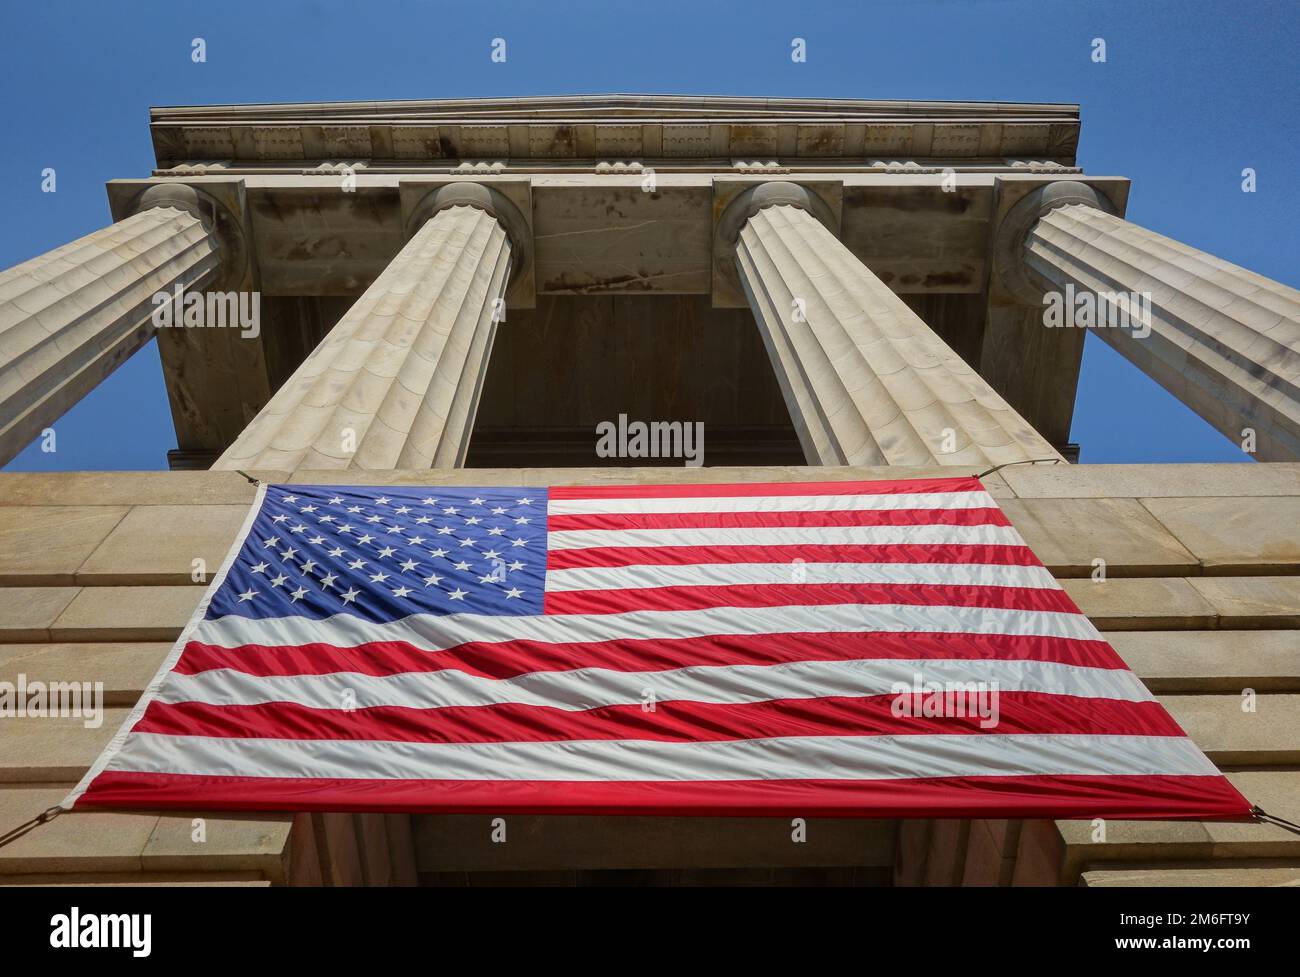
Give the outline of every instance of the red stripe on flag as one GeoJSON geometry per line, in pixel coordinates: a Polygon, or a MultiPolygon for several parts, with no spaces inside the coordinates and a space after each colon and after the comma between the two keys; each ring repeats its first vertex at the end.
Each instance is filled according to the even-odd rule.
{"type": "Polygon", "coordinates": [[[384,780],[299,779],[131,773],[109,770],[102,773],[76,803],[76,808],[115,808],[518,814],[919,818],[992,818],[1249,819],[1252,805],[1223,776],[1027,776],[862,780],[636,782],[384,780]]]}
{"type": "Polygon", "coordinates": [[[976,477],[966,477],[876,481],[841,481],[774,483],[663,485],[553,486],[548,489],[549,500],[721,497],[916,494],[923,493],[982,492],[986,489],[976,477]]]}
{"type": "Polygon", "coordinates": [[[607,614],[640,611],[683,611],[722,607],[773,607],[854,604],[888,604],[971,607],[1078,613],[1077,607],[1063,591],[1035,588],[921,584],[744,584],[547,592],[544,597],[545,614],[607,614]]]}
{"type": "Polygon", "coordinates": [[[749,545],[693,546],[597,547],[548,551],[548,569],[643,565],[684,565],[730,563],[911,563],[980,564],[1042,566],[1028,546],[990,545],[928,545],[906,544],[872,545],[821,545],[800,544],[767,546],[749,545]]]}
{"type": "Polygon", "coordinates": [[[831,735],[1008,734],[1020,733],[1173,736],[1185,735],[1160,704],[1026,692],[998,693],[996,726],[985,729],[977,712],[981,701],[970,695],[943,702],[912,696],[831,697],[769,700],[745,703],[659,702],[652,713],[637,703],[578,711],[516,703],[431,708],[382,706],[353,709],[317,709],[289,702],[242,705],[216,705],[198,702],[152,703],[131,732],[168,735],[248,738],[459,743],[549,742],[579,740],[636,740],[692,742],[831,735]],[[896,702],[917,714],[941,706],[964,716],[894,715],[896,702]]]}
{"type": "Polygon", "coordinates": [[[375,642],[345,649],[329,645],[220,647],[189,642],[174,671],[193,675],[211,669],[226,668],[257,676],[311,675],[350,672],[376,676],[455,669],[486,678],[505,679],[536,672],[596,668],[624,671],[653,671],[696,666],[765,665],[804,661],[833,661],[878,659],[989,660],[1035,660],[1088,667],[1126,670],[1126,666],[1106,642],[1057,637],[966,633],[876,632],[788,633],[765,635],[718,635],[670,639],[621,639],[599,642],[551,643],[525,640],[495,643],[468,643],[444,651],[429,651],[404,642],[375,642]]]}
{"type": "Polygon", "coordinates": [[[1010,522],[1000,508],[967,508],[963,509],[842,510],[763,512],[759,511],[662,513],[622,513],[567,515],[548,516],[548,531],[647,529],[786,527],[801,528],[852,526],[986,525],[1009,526],[1010,522]]]}

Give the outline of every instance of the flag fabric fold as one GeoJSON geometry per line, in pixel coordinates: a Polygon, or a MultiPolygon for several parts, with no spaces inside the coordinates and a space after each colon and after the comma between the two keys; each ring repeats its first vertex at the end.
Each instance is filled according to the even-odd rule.
{"type": "Polygon", "coordinates": [[[1043,567],[977,477],[894,480],[574,488],[263,485],[232,551],[144,696],[64,807],[521,813],[898,817],[1245,818],[1251,806],[1179,727],[1043,567]]]}

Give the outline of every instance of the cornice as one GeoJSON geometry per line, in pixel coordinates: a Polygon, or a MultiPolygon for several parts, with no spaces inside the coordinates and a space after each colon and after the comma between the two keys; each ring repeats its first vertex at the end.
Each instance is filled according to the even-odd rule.
{"type": "Polygon", "coordinates": [[[1079,133],[1079,107],[1069,104],[736,98],[722,97],[608,95],[487,99],[227,105],[152,108],[151,129],[159,168],[196,160],[272,163],[349,159],[399,163],[486,159],[513,161],[587,160],[796,159],[849,160],[903,158],[922,160],[1002,157],[1045,160],[1073,166],[1079,133]]]}

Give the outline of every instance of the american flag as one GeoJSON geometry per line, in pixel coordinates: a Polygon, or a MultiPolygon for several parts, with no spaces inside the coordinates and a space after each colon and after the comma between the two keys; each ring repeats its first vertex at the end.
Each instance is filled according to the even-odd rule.
{"type": "Polygon", "coordinates": [[[64,806],[434,812],[911,817],[1245,817],[1251,806],[1182,731],[1038,561],[977,477],[893,481],[532,488],[264,485],[233,551],[141,702],[64,806]]]}

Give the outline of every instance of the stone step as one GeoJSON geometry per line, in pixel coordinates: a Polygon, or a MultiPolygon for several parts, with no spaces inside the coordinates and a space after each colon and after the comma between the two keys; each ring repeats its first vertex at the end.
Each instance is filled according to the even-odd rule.
{"type": "MultiPolygon", "coordinates": [[[[117,873],[241,874],[277,883],[320,876],[311,867],[316,855],[309,819],[301,815],[269,813],[245,814],[202,814],[203,841],[196,840],[195,815],[181,813],[64,812],[0,848],[0,878],[117,873]],[[295,861],[291,841],[296,835],[302,846],[295,861]]],[[[71,788],[71,784],[0,788],[0,833],[7,832],[58,803],[71,788]]]]}
{"type": "Polygon", "coordinates": [[[1201,866],[1178,868],[1142,868],[1089,871],[1083,873],[1080,880],[1082,885],[1090,887],[1300,887],[1300,861],[1288,866],[1265,867],[1251,865],[1224,867],[1207,864],[1201,866]]]}

